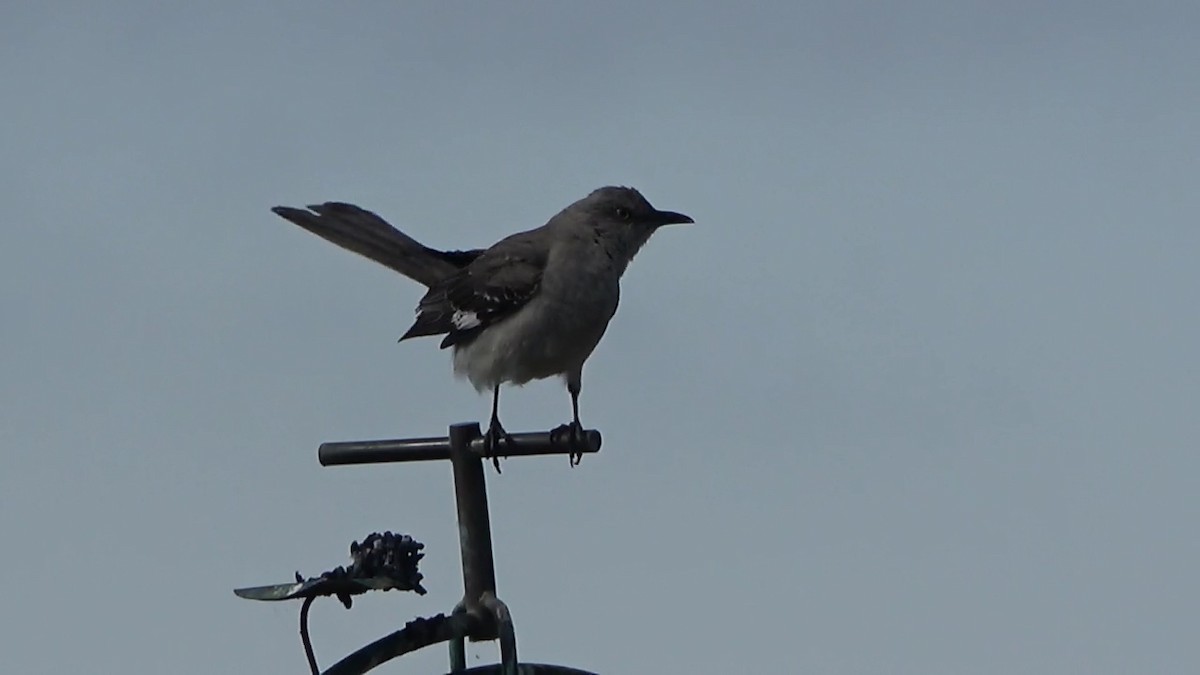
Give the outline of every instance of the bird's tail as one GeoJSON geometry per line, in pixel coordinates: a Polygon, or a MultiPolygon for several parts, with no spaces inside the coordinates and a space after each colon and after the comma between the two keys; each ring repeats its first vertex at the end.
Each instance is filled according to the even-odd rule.
{"type": "Polygon", "coordinates": [[[359,254],[396,271],[428,287],[432,286],[456,272],[477,257],[479,251],[440,251],[426,247],[398,230],[377,215],[351,204],[336,202],[327,202],[319,205],[308,206],[307,210],[280,206],[274,207],[272,211],[283,218],[343,248],[359,254]]]}

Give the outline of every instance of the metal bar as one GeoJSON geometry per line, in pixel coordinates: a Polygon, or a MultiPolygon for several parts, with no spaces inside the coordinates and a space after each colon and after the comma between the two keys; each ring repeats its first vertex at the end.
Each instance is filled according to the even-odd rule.
{"type": "MultiPolygon", "coordinates": [[[[449,430],[450,447],[460,539],[464,589],[463,607],[467,613],[479,616],[492,616],[480,602],[485,592],[494,594],[496,586],[484,468],[480,456],[471,452],[470,447],[474,440],[482,438],[479,423],[453,424],[449,430]]],[[[473,640],[496,639],[495,621],[490,621],[488,629],[468,636],[473,640]]]]}
{"type": "MultiPolygon", "coordinates": [[[[459,673],[467,669],[466,660],[465,634],[461,634],[451,638],[448,642],[450,667],[450,673],[459,673]]],[[[465,614],[465,609],[460,602],[454,609],[452,615],[456,615],[465,614]]]]}
{"type": "Polygon", "coordinates": [[[466,670],[466,661],[465,638],[461,636],[450,639],[449,644],[450,673],[459,673],[466,670]]]}
{"type": "MultiPolygon", "coordinates": [[[[319,462],[324,466],[395,462],[405,462],[450,459],[451,438],[447,437],[422,438],[322,443],[318,451],[319,462]]],[[[504,444],[500,454],[507,457],[599,452],[602,442],[600,431],[592,429],[584,431],[584,447],[576,450],[571,443],[569,434],[562,427],[551,431],[512,433],[513,442],[504,444]]],[[[480,457],[485,455],[484,442],[481,435],[470,440],[468,449],[471,454],[480,457]]]]}

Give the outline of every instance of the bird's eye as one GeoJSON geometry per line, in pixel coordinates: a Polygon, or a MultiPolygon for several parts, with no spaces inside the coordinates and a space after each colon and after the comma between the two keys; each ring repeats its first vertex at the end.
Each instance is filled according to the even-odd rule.
{"type": "Polygon", "coordinates": [[[629,220],[631,216],[631,212],[627,208],[623,207],[616,207],[615,212],[617,217],[623,220],[629,220]]]}

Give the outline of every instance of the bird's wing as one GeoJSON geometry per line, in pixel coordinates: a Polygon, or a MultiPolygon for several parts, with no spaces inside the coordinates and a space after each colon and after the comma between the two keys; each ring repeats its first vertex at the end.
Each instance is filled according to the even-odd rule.
{"type": "Polygon", "coordinates": [[[468,343],[487,327],[517,311],[538,294],[546,261],[546,252],[529,240],[527,232],[505,239],[484,252],[457,273],[432,287],[418,305],[417,318],[413,325],[400,339],[429,335],[446,334],[441,344],[441,348],[468,343]]]}
{"type": "Polygon", "coordinates": [[[481,254],[483,250],[461,251],[440,251],[426,247],[398,230],[374,213],[351,204],[336,202],[327,202],[323,204],[309,206],[308,210],[279,206],[271,210],[279,216],[341,247],[384,265],[426,286],[430,287],[455,274],[481,254]]]}

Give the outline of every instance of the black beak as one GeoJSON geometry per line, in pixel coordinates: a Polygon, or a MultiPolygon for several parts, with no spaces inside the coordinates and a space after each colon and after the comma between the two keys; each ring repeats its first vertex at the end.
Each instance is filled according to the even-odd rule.
{"type": "Polygon", "coordinates": [[[659,226],[674,224],[693,224],[695,221],[690,217],[680,213],[669,211],[656,211],[654,217],[659,226]]]}

